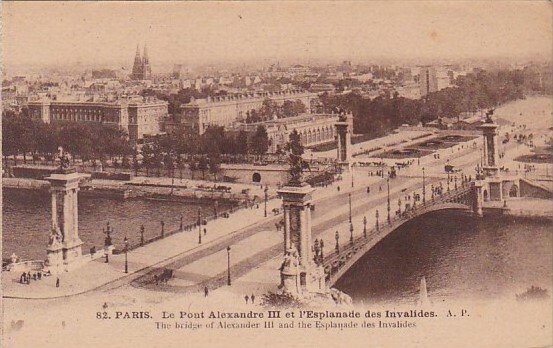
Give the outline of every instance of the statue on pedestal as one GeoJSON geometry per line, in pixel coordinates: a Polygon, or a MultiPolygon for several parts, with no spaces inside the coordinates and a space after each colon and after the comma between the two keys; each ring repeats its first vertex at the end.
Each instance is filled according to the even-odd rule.
{"type": "Polygon", "coordinates": [[[299,258],[297,250],[293,246],[286,251],[285,255],[284,260],[280,267],[281,281],[279,288],[283,289],[283,291],[297,293],[299,290],[298,278],[299,272],[299,258]]]}
{"type": "Polygon", "coordinates": [[[495,110],[496,109],[491,109],[486,112],[486,118],[485,123],[492,123],[494,122],[491,116],[492,116],[495,110]]]}
{"type": "Polygon", "coordinates": [[[52,228],[51,233],[49,239],[49,246],[52,247],[56,247],[61,246],[62,238],[61,232],[56,228],[52,228]]]}

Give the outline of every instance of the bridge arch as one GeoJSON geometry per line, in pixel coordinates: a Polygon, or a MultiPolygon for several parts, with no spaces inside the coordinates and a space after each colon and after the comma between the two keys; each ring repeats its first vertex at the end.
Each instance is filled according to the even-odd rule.
{"type": "Polygon", "coordinates": [[[373,238],[365,239],[362,235],[356,239],[351,247],[347,247],[338,254],[334,253],[327,258],[324,263],[328,284],[330,286],[334,285],[352,266],[375,246],[388,236],[395,232],[399,228],[411,220],[439,211],[450,210],[454,210],[462,212],[472,212],[472,208],[464,203],[448,202],[430,205],[420,213],[408,217],[403,219],[393,221],[390,227],[384,221],[378,232],[373,230],[373,238]],[[367,242],[363,245],[358,245],[365,241],[367,242]]]}

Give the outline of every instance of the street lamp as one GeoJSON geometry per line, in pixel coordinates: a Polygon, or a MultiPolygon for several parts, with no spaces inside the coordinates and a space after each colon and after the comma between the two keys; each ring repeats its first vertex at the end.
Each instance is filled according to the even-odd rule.
{"type": "Polygon", "coordinates": [[[366,228],[367,220],[366,216],[364,216],[363,221],[363,226],[364,224],[363,230],[364,238],[367,238],[367,230],[366,228]]]}
{"type": "Polygon", "coordinates": [[[231,282],[230,265],[230,253],[231,247],[229,246],[227,246],[227,285],[230,286],[231,286],[231,282]]]}
{"type": "Polygon", "coordinates": [[[354,230],[353,225],[354,224],[350,223],[350,244],[353,245],[353,232],[354,230]]]}
{"type": "Polygon", "coordinates": [[[264,196],[265,200],[264,207],[264,217],[267,217],[267,209],[268,193],[268,186],[266,186],[264,190],[264,196]]]}
{"type": "Polygon", "coordinates": [[[198,243],[201,244],[202,242],[201,225],[201,208],[198,208],[198,243]]]}
{"type": "Polygon", "coordinates": [[[180,218],[179,229],[182,233],[183,229],[183,216],[181,213],[180,218]]]}
{"type": "Polygon", "coordinates": [[[401,213],[401,200],[402,199],[398,198],[398,211],[400,215],[401,213]]]}
{"type": "Polygon", "coordinates": [[[128,273],[128,240],[126,236],[124,238],[124,243],[125,261],[125,269],[124,273],[128,273]]]}
{"type": "Polygon", "coordinates": [[[425,180],[425,169],[423,166],[422,170],[423,174],[423,203],[424,205],[426,201],[425,194],[426,196],[425,180]]]}
{"type": "Polygon", "coordinates": [[[351,186],[353,189],[354,185],[354,175],[353,170],[353,166],[352,164],[350,168],[351,168],[350,172],[351,170],[351,186]]]}
{"type": "Polygon", "coordinates": [[[450,174],[448,171],[447,178],[447,191],[450,192],[450,174]]]}
{"type": "Polygon", "coordinates": [[[161,238],[164,238],[165,230],[164,228],[165,224],[163,220],[161,220],[161,238]]]}
{"type": "Polygon", "coordinates": [[[143,246],[145,241],[144,238],[144,234],[145,230],[144,225],[141,225],[140,229],[141,239],[140,238],[141,242],[141,246],[143,246]]]}
{"type": "Polygon", "coordinates": [[[376,215],[375,213],[376,219],[376,231],[379,231],[379,212],[380,211],[376,210],[376,215]]]}
{"type": "Polygon", "coordinates": [[[349,207],[349,221],[351,225],[352,222],[352,208],[351,197],[351,193],[348,193],[349,207]]]}
{"type": "Polygon", "coordinates": [[[337,231],[336,230],[335,235],[336,242],[335,249],[337,254],[341,253],[340,252],[339,243],[339,232],[337,231]]]}
{"type": "Polygon", "coordinates": [[[387,181],[387,216],[388,224],[391,225],[391,219],[390,212],[391,208],[390,203],[390,184],[389,182],[390,180],[388,176],[387,181]]]}
{"type": "Polygon", "coordinates": [[[321,239],[320,242],[320,264],[322,264],[324,259],[323,253],[324,243],[323,239],[321,239]]]}

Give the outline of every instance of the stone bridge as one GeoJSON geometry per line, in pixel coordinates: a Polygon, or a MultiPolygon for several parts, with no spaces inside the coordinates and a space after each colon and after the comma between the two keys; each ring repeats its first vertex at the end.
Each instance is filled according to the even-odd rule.
{"type": "Polygon", "coordinates": [[[327,285],[332,286],[352,266],[364,255],[379,242],[398,228],[407,222],[415,218],[434,211],[445,210],[458,210],[472,213],[474,205],[473,201],[474,193],[474,189],[468,182],[459,187],[443,194],[432,197],[424,203],[417,204],[398,215],[376,226],[372,230],[368,230],[358,237],[353,239],[347,246],[341,246],[332,253],[324,256],[322,264],[325,270],[327,285]]]}

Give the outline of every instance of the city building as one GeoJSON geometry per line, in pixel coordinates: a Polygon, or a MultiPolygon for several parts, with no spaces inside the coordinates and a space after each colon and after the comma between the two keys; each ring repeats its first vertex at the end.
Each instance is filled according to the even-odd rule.
{"type": "Polygon", "coordinates": [[[40,119],[46,123],[56,122],[60,121],[90,123],[97,123],[107,125],[114,125],[124,130],[128,133],[130,141],[133,143],[147,135],[154,135],[162,132],[163,123],[168,114],[168,102],[155,99],[144,99],[140,101],[122,99],[114,102],[93,102],[71,101],[54,101],[50,100],[32,101],[28,103],[29,115],[35,119],[40,119]]]}
{"type": "Polygon", "coordinates": [[[143,56],[141,58],[138,44],[137,47],[133,66],[132,73],[130,77],[134,80],[147,80],[151,79],[151,69],[148,55],[146,46],[144,46],[143,56]]]}
{"type": "Polygon", "coordinates": [[[430,66],[421,67],[419,76],[420,94],[421,98],[429,94],[430,93],[438,91],[438,82],[437,75],[435,67],[430,66]]]}
{"type": "Polygon", "coordinates": [[[261,125],[265,127],[270,141],[269,153],[276,153],[280,150],[284,150],[286,143],[288,143],[290,134],[295,130],[299,133],[302,145],[308,147],[335,141],[335,124],[338,120],[338,114],[304,114],[299,116],[248,124],[241,124],[232,129],[232,131],[244,131],[254,133],[257,129],[257,127],[261,125]]]}
{"type": "Polygon", "coordinates": [[[178,119],[178,123],[182,124],[187,128],[197,130],[200,135],[210,126],[219,126],[230,127],[237,123],[245,121],[248,111],[258,110],[262,107],[264,99],[269,99],[281,105],[287,100],[294,101],[299,100],[304,104],[308,113],[312,113],[312,108],[317,102],[318,98],[317,94],[308,92],[301,90],[287,90],[289,91],[267,92],[253,92],[231,95],[191,100],[191,102],[182,106],[182,113],[178,119]]]}

